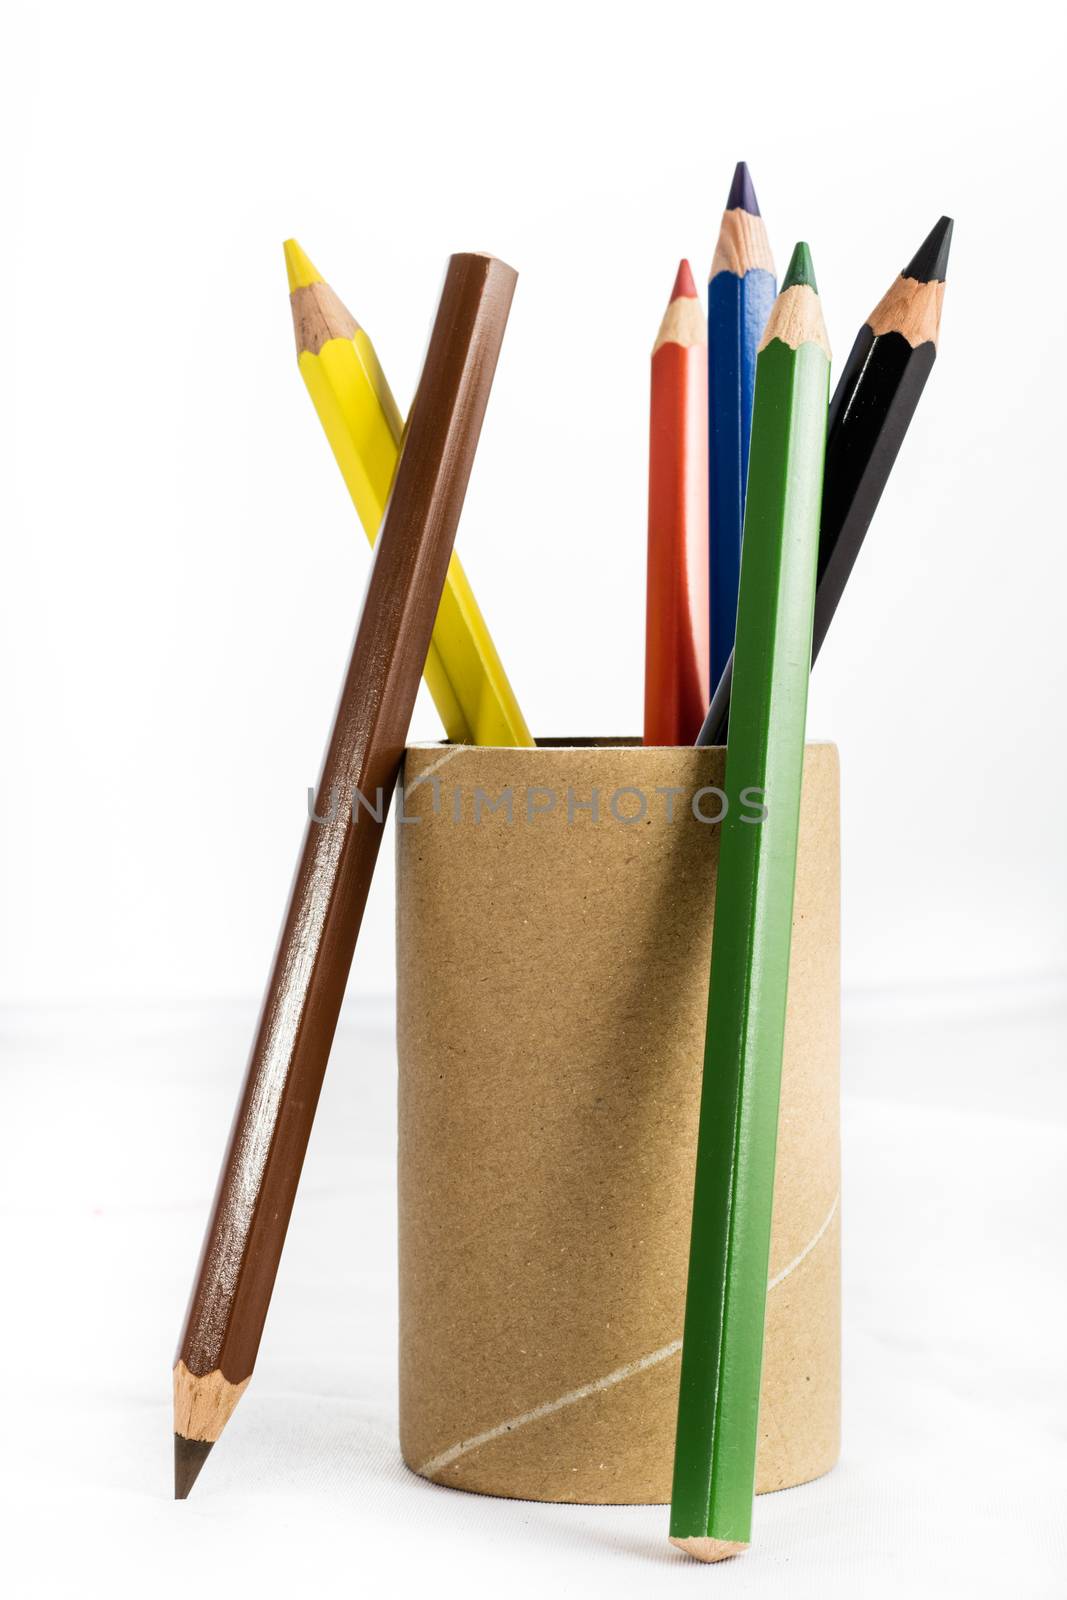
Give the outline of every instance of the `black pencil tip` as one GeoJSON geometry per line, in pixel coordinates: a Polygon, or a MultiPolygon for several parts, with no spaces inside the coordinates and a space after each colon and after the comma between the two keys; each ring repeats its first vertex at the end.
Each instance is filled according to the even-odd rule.
{"type": "Polygon", "coordinates": [[[945,281],[946,272],[953,231],[953,218],[942,216],[923,242],[908,265],[903,270],[900,276],[922,282],[945,281]]]}
{"type": "Polygon", "coordinates": [[[745,161],[739,161],[735,169],[726,205],[726,210],[739,209],[757,217],[761,214],[749,171],[745,161]]]}
{"type": "Polygon", "coordinates": [[[175,1432],[174,1437],[174,1499],[183,1500],[188,1497],[213,1446],[212,1442],[188,1439],[175,1432]]]}

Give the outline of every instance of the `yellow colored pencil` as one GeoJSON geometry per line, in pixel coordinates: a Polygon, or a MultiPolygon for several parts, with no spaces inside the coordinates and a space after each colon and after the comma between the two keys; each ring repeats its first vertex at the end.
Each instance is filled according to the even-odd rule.
{"type": "MultiPolygon", "coordinates": [[[[370,340],[294,239],[284,246],[300,371],[369,541],[375,544],[400,452],[403,422],[370,340]]],[[[533,746],[533,740],[457,555],[453,554],[423,673],[450,742],[480,745],[533,746]]]]}

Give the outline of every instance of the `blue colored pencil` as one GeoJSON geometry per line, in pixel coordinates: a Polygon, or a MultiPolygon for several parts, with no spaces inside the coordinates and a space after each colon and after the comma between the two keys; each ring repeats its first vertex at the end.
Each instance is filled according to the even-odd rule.
{"type": "Polygon", "coordinates": [[[711,267],[708,289],[710,682],[716,685],[730,657],[734,642],[757,349],[777,291],[775,271],[765,229],[746,163],[737,163],[711,267]]]}

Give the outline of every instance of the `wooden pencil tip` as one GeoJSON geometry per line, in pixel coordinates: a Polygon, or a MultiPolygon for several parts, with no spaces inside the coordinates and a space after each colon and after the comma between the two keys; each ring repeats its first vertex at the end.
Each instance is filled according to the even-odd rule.
{"type": "Polygon", "coordinates": [[[781,290],[771,310],[758,345],[758,354],[762,352],[776,339],[796,351],[802,344],[811,343],[820,347],[829,361],[831,354],[810,252],[805,242],[796,244],[781,290]]]}
{"type": "Polygon", "coordinates": [[[740,209],[754,216],[761,215],[749,169],[744,161],[739,161],[735,169],[726,205],[726,210],[740,209]]]}
{"type": "Polygon", "coordinates": [[[941,282],[945,281],[954,224],[952,217],[942,216],[923,242],[907,266],[903,270],[900,276],[923,282],[941,282]]]}
{"type": "Polygon", "coordinates": [[[174,1499],[183,1500],[188,1497],[213,1446],[213,1442],[185,1438],[182,1434],[174,1433],[174,1499]]]}
{"type": "Polygon", "coordinates": [[[708,1537],[697,1537],[679,1538],[671,1536],[670,1542],[682,1551],[700,1561],[707,1563],[722,1561],[743,1552],[749,1548],[748,1542],[726,1541],[708,1537]]]}
{"type": "Polygon", "coordinates": [[[322,276],[295,239],[287,239],[283,245],[290,293],[323,281],[322,276]]]}
{"type": "Polygon", "coordinates": [[[689,261],[683,258],[680,263],[670,298],[672,302],[683,297],[698,299],[696,287],[689,261]]]}
{"type": "Polygon", "coordinates": [[[817,294],[818,290],[809,246],[803,241],[799,241],[795,247],[782,286],[782,291],[799,286],[807,286],[817,294]]]}

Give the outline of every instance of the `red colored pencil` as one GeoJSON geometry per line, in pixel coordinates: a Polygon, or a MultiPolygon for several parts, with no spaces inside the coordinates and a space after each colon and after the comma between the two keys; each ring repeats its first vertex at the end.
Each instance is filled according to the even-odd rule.
{"type": "Polygon", "coordinates": [[[645,745],[679,745],[693,742],[702,724],[709,696],[707,328],[689,264],[683,259],[653,350],[651,372],[648,543],[644,735],[645,745]]]}

